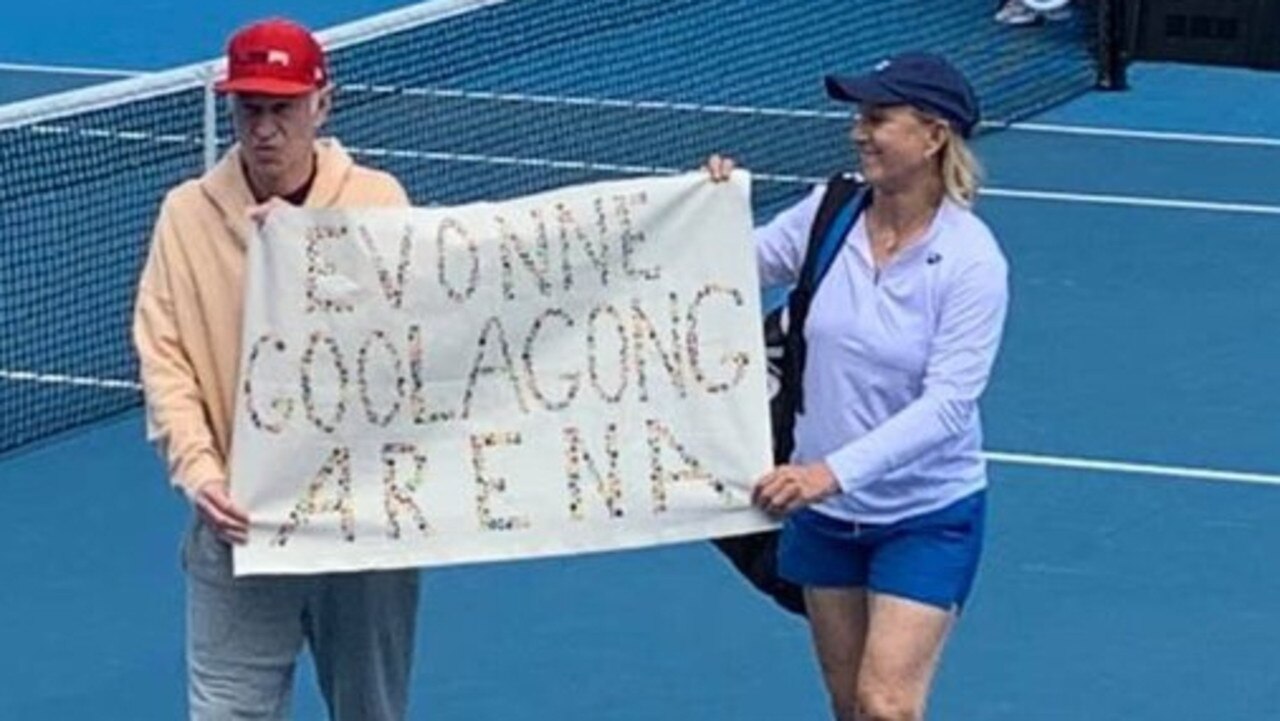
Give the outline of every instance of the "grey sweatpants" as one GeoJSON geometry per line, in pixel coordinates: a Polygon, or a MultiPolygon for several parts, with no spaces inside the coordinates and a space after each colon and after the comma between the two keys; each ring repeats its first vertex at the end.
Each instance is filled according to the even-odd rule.
{"type": "Polygon", "coordinates": [[[205,523],[196,520],[186,538],[183,557],[187,578],[187,647],[190,718],[194,721],[226,721],[242,719],[281,720],[288,718],[295,664],[305,641],[315,660],[317,678],[333,721],[400,721],[405,718],[414,641],[419,584],[417,570],[349,573],[306,576],[266,576],[237,579],[232,577],[231,551],[205,523]]]}

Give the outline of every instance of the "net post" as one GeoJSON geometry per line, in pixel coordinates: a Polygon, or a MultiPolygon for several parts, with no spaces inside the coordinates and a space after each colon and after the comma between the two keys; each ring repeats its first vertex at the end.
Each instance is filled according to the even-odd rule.
{"type": "Polygon", "coordinates": [[[203,79],[203,112],[202,131],[203,164],[206,172],[213,168],[218,159],[217,126],[217,99],[214,87],[216,79],[216,65],[211,63],[204,68],[203,79]]]}
{"type": "Polygon", "coordinates": [[[1126,64],[1128,60],[1126,46],[1127,34],[1126,0],[1100,0],[1097,4],[1097,24],[1098,28],[1097,49],[1097,68],[1096,87],[1101,90],[1120,91],[1128,89],[1126,64]]]}

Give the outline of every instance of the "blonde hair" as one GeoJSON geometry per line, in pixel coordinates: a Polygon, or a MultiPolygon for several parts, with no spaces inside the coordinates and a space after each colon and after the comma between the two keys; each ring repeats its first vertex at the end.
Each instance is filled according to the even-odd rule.
{"type": "Polygon", "coordinates": [[[951,128],[946,126],[946,140],[941,152],[940,168],[946,195],[955,202],[970,208],[976,200],[983,178],[984,171],[980,162],[969,147],[965,139],[951,128]]]}
{"type": "Polygon", "coordinates": [[[945,119],[918,109],[913,109],[918,118],[925,122],[935,124],[943,129],[945,136],[943,147],[940,152],[939,167],[944,188],[945,195],[953,201],[966,207],[972,207],[976,201],[984,176],[984,169],[964,138],[945,119]]]}

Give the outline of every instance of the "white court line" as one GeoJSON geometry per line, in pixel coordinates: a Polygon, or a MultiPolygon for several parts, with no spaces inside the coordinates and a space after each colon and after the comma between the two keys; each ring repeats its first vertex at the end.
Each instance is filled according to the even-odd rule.
{"type": "MultiPolygon", "coordinates": [[[[660,166],[621,164],[587,161],[456,153],[405,149],[348,147],[348,151],[357,156],[377,157],[572,170],[607,172],[634,175],[671,175],[694,170],[660,166]]],[[[1264,215],[1280,215],[1280,206],[1139,196],[1097,194],[993,187],[981,189],[981,195],[989,197],[1058,202],[1264,215]]],[[[148,132],[77,128],[53,125],[29,125],[31,132],[39,134],[63,134],[95,139],[112,139],[136,142],[153,142],[187,144],[200,144],[202,139],[190,136],[153,134],[148,132]]],[[[762,182],[809,185],[825,182],[826,178],[766,173],[753,173],[753,178],[762,182]]],[[[226,139],[219,138],[219,145],[226,145],[226,139]]]]}
{"type": "Polygon", "coordinates": [[[1140,475],[1220,482],[1280,485],[1280,475],[1266,473],[1246,472],[1104,460],[991,451],[983,454],[986,459],[992,462],[1004,464],[1140,475]]]}
{"type": "Polygon", "coordinates": [[[141,390],[142,386],[139,382],[132,380],[108,379],[58,374],[47,374],[23,371],[0,369],[0,379],[12,381],[90,387],[106,389],[141,390]]]}
{"type": "Polygon", "coordinates": [[[90,128],[76,128],[63,126],[41,125],[31,125],[25,128],[35,135],[69,135],[77,137],[99,140],[115,140],[137,142],[149,142],[165,144],[184,144],[203,145],[203,139],[195,136],[172,134],[160,134],[143,131],[109,130],[90,128]]]}
{"type": "Polygon", "coordinates": [[[44,65],[38,65],[0,62],[0,71],[11,71],[48,74],[79,75],[121,78],[138,76],[146,74],[144,71],[103,68],[94,68],[70,66],[44,65]]]}
{"type": "MultiPolygon", "coordinates": [[[[636,110],[660,110],[697,113],[816,119],[848,120],[850,112],[759,106],[744,106],[653,100],[632,100],[583,96],[564,96],[438,88],[423,88],[353,83],[339,86],[340,90],[377,94],[464,99],[500,102],[612,108],[636,110]]],[[[1126,139],[1280,148],[1280,138],[1216,133],[1200,133],[1034,122],[1014,122],[994,120],[980,123],[981,127],[1009,131],[1126,139]]],[[[9,63],[0,63],[0,70],[60,74],[78,74],[120,78],[146,75],[146,71],[9,63]]],[[[503,0],[472,0],[479,7],[499,3],[503,0]]]]}
{"type": "MultiPolygon", "coordinates": [[[[427,88],[353,83],[339,86],[339,90],[379,94],[466,99],[501,102],[669,111],[715,114],[846,120],[851,116],[847,110],[836,111],[763,106],[744,106],[644,99],[636,100],[582,96],[565,96],[439,88],[427,88]]],[[[1015,122],[993,120],[980,123],[983,128],[1022,132],[1176,142],[1280,148],[1280,138],[1214,133],[1199,133],[1036,122],[1015,122]]],[[[0,62],[0,70],[60,74],[78,74],[120,78],[147,75],[146,71],[0,62]]],[[[460,8],[440,13],[444,18],[453,13],[500,4],[505,0],[461,0],[454,3],[460,8]]],[[[335,33],[331,40],[337,48],[349,42],[343,34],[335,33]]],[[[384,23],[393,22],[392,13],[384,23]]],[[[366,33],[370,30],[361,26],[360,31],[366,33]]]]}
{"type": "MultiPolygon", "coordinates": [[[[588,161],[564,160],[510,156],[496,156],[480,154],[464,154],[436,151],[423,151],[403,149],[348,147],[350,154],[358,156],[402,158],[406,159],[515,166],[570,170],[595,171],[643,175],[674,175],[695,170],[695,168],[675,168],[662,166],[603,163],[588,161]]],[[[825,178],[763,173],[752,173],[752,178],[761,181],[809,185],[820,182],[825,182],[825,178]]]]}
{"type": "MultiPolygon", "coordinates": [[[[440,88],[425,88],[353,83],[339,86],[339,90],[377,94],[400,95],[412,97],[432,97],[496,102],[607,108],[633,110],[656,110],[693,113],[847,121],[852,116],[848,110],[837,111],[761,106],[747,106],[654,100],[635,100],[581,96],[566,96],[440,88]]],[[[980,123],[983,128],[1022,132],[1180,142],[1280,148],[1280,138],[1207,133],[1196,133],[1034,122],[1015,122],[993,120],[980,123]]]]}
{"type": "Polygon", "coordinates": [[[1048,123],[1021,122],[1008,124],[994,122],[982,124],[986,127],[1008,130],[1039,133],[1163,141],[1280,148],[1280,138],[1269,137],[1159,131],[1098,126],[1063,125],[1048,123]]]}
{"type": "Polygon", "coordinates": [[[565,96],[439,88],[423,88],[353,83],[337,86],[338,91],[452,99],[460,99],[521,104],[591,107],[630,110],[655,110],[710,114],[783,117],[813,119],[848,120],[851,116],[849,111],[810,110],[761,106],[745,106],[652,100],[638,100],[581,96],[565,96]]]}
{"type": "MultiPolygon", "coordinates": [[[[981,195],[991,197],[1059,202],[1206,211],[1245,214],[1280,215],[1280,206],[1137,196],[1095,194],[1008,188],[982,188],[981,195]]],[[[355,155],[531,167],[612,172],[627,174],[676,174],[693,170],[656,166],[632,165],[476,154],[459,154],[447,152],[355,147],[347,149],[355,155]]],[[[809,185],[825,182],[825,178],[759,173],[753,173],[752,178],[759,181],[809,185]]]]}
{"type": "MultiPolygon", "coordinates": [[[[1280,474],[1235,471],[1201,468],[1034,454],[989,451],[982,454],[991,463],[1060,469],[1083,470],[1110,473],[1173,478],[1217,482],[1280,485],[1280,474]]],[[[13,381],[137,391],[143,388],[137,380],[106,379],[56,374],[44,374],[0,369],[0,379],[13,381]]]]}
{"type": "Polygon", "coordinates": [[[1098,194],[999,188],[982,188],[980,195],[995,197],[1031,200],[1037,200],[1169,209],[1194,210],[1246,214],[1280,215],[1280,206],[1136,196],[1098,194]]]}

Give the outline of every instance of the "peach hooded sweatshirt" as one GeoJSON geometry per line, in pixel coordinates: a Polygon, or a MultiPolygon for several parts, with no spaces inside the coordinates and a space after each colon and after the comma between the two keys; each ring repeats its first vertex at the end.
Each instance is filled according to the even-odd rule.
{"type": "MultiPolygon", "coordinates": [[[[200,179],[186,181],[168,193],[161,206],[149,255],[139,285],[133,329],[146,399],[148,438],[158,445],[167,462],[171,482],[189,495],[206,482],[227,479],[241,342],[246,245],[254,236],[248,213],[255,203],[235,147],[213,168],[200,179]]],[[[317,170],[305,207],[408,206],[407,195],[398,181],[388,174],[358,166],[335,139],[316,141],[317,170]]]]}

